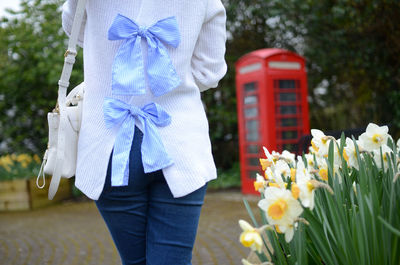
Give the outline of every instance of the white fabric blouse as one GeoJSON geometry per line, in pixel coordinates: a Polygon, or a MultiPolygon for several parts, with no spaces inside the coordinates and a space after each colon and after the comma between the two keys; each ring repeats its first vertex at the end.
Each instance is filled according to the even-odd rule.
{"type": "MultiPolygon", "coordinates": [[[[81,31],[80,44],[83,48],[85,93],[82,122],[78,145],[78,157],[75,186],[91,199],[97,200],[103,189],[109,159],[119,128],[107,129],[104,122],[103,109],[104,98],[112,96],[111,83],[111,69],[114,57],[122,41],[109,41],[107,32],[118,13],[134,20],[141,26],[149,26],[161,19],[174,16],[177,20],[182,40],[177,48],[167,47],[172,62],[182,82],[179,87],[164,95],[158,97],[154,96],[147,85],[146,94],[137,96],[113,96],[139,108],[153,101],[162,106],[172,117],[171,124],[165,127],[157,127],[167,152],[174,161],[173,165],[163,169],[163,173],[174,197],[180,197],[189,194],[217,176],[210,143],[208,123],[200,96],[200,92],[217,86],[220,79],[225,75],[227,67],[224,59],[226,35],[226,15],[221,0],[89,0],[86,7],[85,24],[81,31]]],[[[77,0],[67,0],[63,5],[62,22],[65,33],[70,34],[77,0]]],[[[147,53],[146,42],[142,40],[143,59],[146,67],[147,53]]]]}

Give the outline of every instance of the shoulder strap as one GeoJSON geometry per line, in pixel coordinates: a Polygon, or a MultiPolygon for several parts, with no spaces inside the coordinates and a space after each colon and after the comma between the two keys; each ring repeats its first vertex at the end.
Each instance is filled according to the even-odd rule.
{"type": "Polygon", "coordinates": [[[58,188],[60,181],[63,165],[65,145],[65,127],[67,123],[66,102],[67,90],[69,86],[69,81],[77,52],[76,48],[85,10],[87,0],[78,0],[72,28],[68,44],[68,48],[65,54],[64,64],[61,76],[59,81],[58,98],[57,102],[60,116],[59,130],[58,134],[57,151],[55,167],[53,171],[53,175],[50,184],[48,198],[52,200],[58,188]]]}

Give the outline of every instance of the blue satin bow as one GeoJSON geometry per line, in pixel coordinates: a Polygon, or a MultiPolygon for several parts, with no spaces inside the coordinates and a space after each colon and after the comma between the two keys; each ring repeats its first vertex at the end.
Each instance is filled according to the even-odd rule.
{"type": "Polygon", "coordinates": [[[120,125],[113,151],[111,183],[112,186],[123,186],[128,185],[129,173],[129,157],[132,141],[134,137],[135,125],[135,118],[141,122],[143,129],[143,138],[141,148],[142,160],[145,173],[156,171],[169,166],[173,164],[166,151],[161,140],[158,132],[156,126],[163,127],[169,125],[171,121],[171,117],[157,103],[150,103],[141,108],[131,105],[117,99],[110,98],[106,98],[103,107],[106,126],[109,129],[115,126],[120,125]]]}
{"type": "Polygon", "coordinates": [[[125,39],[125,41],[120,47],[114,60],[112,68],[112,85],[113,93],[117,95],[137,95],[144,94],[146,85],[145,80],[144,69],[141,46],[141,38],[146,39],[148,46],[147,75],[150,88],[155,96],[159,96],[169,92],[178,86],[181,81],[172,63],[167,50],[163,43],[167,44],[175,48],[180,44],[180,35],[177,22],[175,17],[170,17],[160,20],[156,23],[148,28],[140,26],[132,20],[120,14],[118,14],[114,20],[108,32],[108,40],[118,40],[125,39]]]}

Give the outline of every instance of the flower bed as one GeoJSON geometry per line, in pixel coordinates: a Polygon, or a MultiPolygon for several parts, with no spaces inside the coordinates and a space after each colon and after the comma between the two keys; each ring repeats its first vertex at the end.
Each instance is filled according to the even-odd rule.
{"type": "Polygon", "coordinates": [[[0,211],[28,210],[37,208],[52,204],[71,197],[72,191],[72,187],[70,179],[62,179],[56,197],[52,200],[48,200],[47,194],[50,181],[50,177],[46,177],[46,185],[40,190],[36,185],[36,174],[38,173],[40,165],[40,160],[36,155],[32,156],[25,154],[17,155],[13,154],[0,157],[0,211]]]}
{"type": "MultiPolygon", "coordinates": [[[[399,150],[400,140],[396,145],[388,133],[387,125],[380,127],[374,124],[369,124],[365,133],[360,136],[358,140],[342,137],[338,139],[325,135],[322,131],[312,130],[313,139],[309,154],[297,157],[286,151],[281,154],[264,149],[267,158],[259,159],[266,176],[258,175],[255,184],[256,190],[260,191],[261,199],[258,204],[263,222],[260,226],[248,206],[253,226],[243,220],[238,221],[243,231],[240,237],[242,244],[252,248],[258,256],[260,263],[267,264],[330,264],[400,264],[400,217],[399,150]]],[[[243,265],[253,264],[243,259],[243,265]]]]}

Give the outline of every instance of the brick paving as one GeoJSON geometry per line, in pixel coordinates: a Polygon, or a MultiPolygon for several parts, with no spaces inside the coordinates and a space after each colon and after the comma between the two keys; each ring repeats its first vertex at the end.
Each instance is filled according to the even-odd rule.
{"type": "MultiPolygon", "coordinates": [[[[88,200],[83,202],[67,202],[32,211],[0,213],[0,265],[117,265],[121,264],[118,254],[105,225],[93,202],[88,200]]],[[[241,265],[241,259],[246,256],[250,251],[239,244],[238,239],[241,231],[237,222],[239,218],[249,220],[247,212],[242,201],[243,196],[237,191],[225,191],[223,192],[208,192],[203,208],[193,255],[193,265],[241,265]]],[[[257,196],[246,196],[252,206],[256,209],[257,196]]]]}

